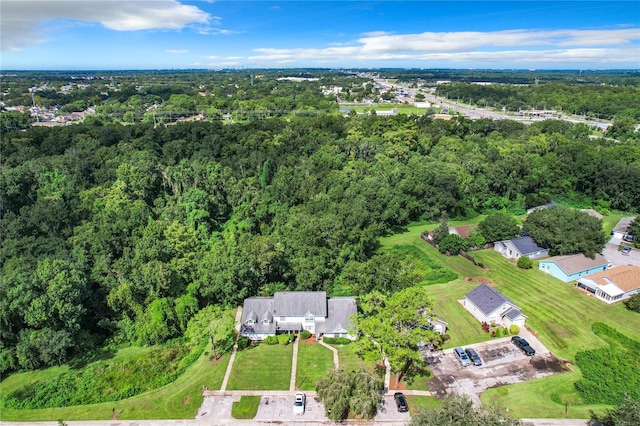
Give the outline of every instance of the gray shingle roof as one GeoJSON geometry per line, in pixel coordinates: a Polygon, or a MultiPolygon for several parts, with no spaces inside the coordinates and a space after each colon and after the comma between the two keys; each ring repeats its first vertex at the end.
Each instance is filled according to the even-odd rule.
{"type": "Polygon", "coordinates": [[[487,316],[497,309],[505,303],[509,303],[519,310],[518,306],[501,293],[489,286],[483,283],[470,292],[466,294],[466,298],[475,305],[487,316]]]}
{"type": "Polygon", "coordinates": [[[357,310],[355,298],[351,297],[333,297],[327,300],[328,308],[328,316],[324,322],[316,322],[316,332],[323,333],[346,333],[350,325],[349,318],[357,313],[357,310]]]}
{"type": "Polygon", "coordinates": [[[545,249],[537,245],[537,243],[529,236],[523,236],[510,240],[517,249],[522,255],[526,255],[540,251],[545,250],[545,249]]]}
{"type": "Polygon", "coordinates": [[[515,308],[510,308],[510,309],[506,311],[503,315],[508,317],[509,319],[513,320],[517,318],[518,316],[523,315],[519,309],[515,308]]]}
{"type": "Polygon", "coordinates": [[[276,292],[273,299],[275,316],[303,316],[310,313],[317,317],[327,317],[327,300],[325,292],[276,292]]]}
{"type": "Polygon", "coordinates": [[[594,259],[588,258],[583,253],[559,256],[555,256],[543,261],[546,262],[554,262],[565,274],[569,275],[595,268],[606,266],[608,263],[606,259],[600,254],[596,254],[594,259]]]}

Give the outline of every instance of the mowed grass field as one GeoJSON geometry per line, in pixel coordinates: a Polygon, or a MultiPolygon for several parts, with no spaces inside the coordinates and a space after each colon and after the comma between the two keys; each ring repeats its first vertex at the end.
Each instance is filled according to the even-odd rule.
{"type": "MultiPolygon", "coordinates": [[[[449,324],[451,339],[446,346],[466,345],[489,338],[487,334],[482,332],[478,323],[456,301],[482,281],[491,284],[516,303],[527,316],[527,326],[536,333],[543,344],[557,356],[572,363],[578,351],[601,347],[607,344],[590,330],[593,322],[602,322],[631,337],[635,336],[640,322],[637,313],[629,311],[621,304],[610,306],[575,289],[572,283],[564,283],[537,270],[538,262],[534,260],[534,267],[530,270],[520,270],[515,264],[492,250],[483,250],[471,253],[477,260],[486,264],[489,269],[483,270],[460,256],[446,257],[420,239],[420,233],[433,228],[438,225],[419,225],[410,227],[404,232],[382,239],[383,247],[412,244],[421,249],[428,255],[459,274],[459,279],[448,283],[428,286],[437,311],[449,324]]],[[[588,418],[590,410],[601,411],[607,406],[601,405],[583,405],[572,384],[580,378],[579,368],[572,366],[572,372],[520,384],[507,386],[505,395],[504,390],[492,389],[482,394],[483,401],[509,407],[514,415],[520,417],[564,417],[565,403],[570,405],[568,417],[588,418]]],[[[606,228],[614,226],[620,216],[604,221],[606,228]]]]}
{"type": "Polygon", "coordinates": [[[258,344],[237,352],[227,387],[228,390],[289,390],[293,351],[293,345],[289,344],[285,346],[277,345],[258,344]]]}
{"type": "Polygon", "coordinates": [[[299,343],[298,350],[296,376],[296,388],[303,390],[315,390],[315,383],[330,370],[334,368],[333,359],[333,353],[329,350],[316,342],[312,339],[302,340],[299,343]]]}
{"type": "MultiPolygon", "coordinates": [[[[176,380],[168,385],[125,400],[88,405],[34,410],[16,410],[4,408],[0,409],[0,420],[5,421],[81,420],[101,420],[118,419],[122,420],[159,419],[175,419],[194,418],[203,401],[202,386],[206,386],[210,389],[220,389],[230,355],[225,355],[215,362],[210,361],[211,354],[206,352],[176,380]]],[[[67,365],[26,373],[15,374],[2,381],[2,394],[5,395],[29,382],[47,379],[68,370],[67,365]]],[[[127,348],[118,352],[114,358],[124,358],[143,348],[127,348]]]]}

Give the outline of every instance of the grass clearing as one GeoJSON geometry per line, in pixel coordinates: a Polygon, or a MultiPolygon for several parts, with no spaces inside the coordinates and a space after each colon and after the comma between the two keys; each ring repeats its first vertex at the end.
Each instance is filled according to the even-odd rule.
{"type": "Polygon", "coordinates": [[[362,368],[368,371],[373,371],[374,367],[373,365],[367,365],[364,360],[358,357],[355,351],[357,346],[353,344],[341,345],[331,344],[330,346],[336,348],[338,352],[339,366],[349,371],[356,371],[362,368]]]}
{"type": "Polygon", "coordinates": [[[424,396],[406,395],[407,403],[408,401],[409,411],[412,416],[416,414],[420,410],[428,410],[437,408],[442,405],[442,401],[438,400],[432,396],[424,396]]]}
{"type": "Polygon", "coordinates": [[[241,396],[240,401],[235,401],[232,405],[232,409],[231,413],[233,418],[238,419],[252,419],[256,416],[259,406],[261,398],[260,396],[241,396]]]}
{"type": "Polygon", "coordinates": [[[333,353],[328,349],[319,344],[312,339],[300,340],[298,348],[296,387],[301,390],[315,390],[315,385],[318,380],[334,367],[333,362],[333,353]]]}
{"type": "Polygon", "coordinates": [[[229,390],[288,390],[291,376],[291,370],[293,350],[293,345],[291,344],[285,346],[280,345],[255,344],[244,350],[237,352],[234,364],[232,369],[227,388],[229,390]]]}
{"type": "MultiPolygon", "coordinates": [[[[3,408],[0,412],[0,420],[5,421],[54,421],[59,419],[68,420],[113,420],[173,419],[194,418],[202,402],[202,386],[206,386],[212,389],[219,389],[221,385],[230,355],[224,355],[215,363],[210,361],[211,353],[205,352],[200,358],[183,373],[177,380],[165,386],[125,400],[105,403],[58,408],[52,408],[32,410],[18,410],[3,408]]],[[[2,382],[2,391],[3,395],[19,381],[51,376],[69,367],[56,367],[51,369],[13,375],[2,382]],[[30,376],[21,378],[16,377],[23,374],[30,376]]],[[[129,352],[137,352],[143,348],[128,348],[118,352],[117,356],[124,356],[129,352]]]]}

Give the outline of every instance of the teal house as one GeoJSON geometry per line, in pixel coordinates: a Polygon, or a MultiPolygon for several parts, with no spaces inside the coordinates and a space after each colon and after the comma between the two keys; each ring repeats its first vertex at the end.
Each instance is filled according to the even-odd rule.
{"type": "Polygon", "coordinates": [[[601,254],[596,254],[595,259],[588,258],[583,253],[569,255],[557,256],[546,259],[540,261],[538,269],[543,272],[553,276],[558,279],[564,282],[570,282],[591,274],[605,270],[609,266],[607,261],[601,254]]]}

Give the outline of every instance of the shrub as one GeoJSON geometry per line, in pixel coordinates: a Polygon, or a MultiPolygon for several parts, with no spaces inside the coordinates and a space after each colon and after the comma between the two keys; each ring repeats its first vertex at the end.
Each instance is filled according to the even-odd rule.
{"type": "Polygon", "coordinates": [[[249,339],[245,336],[239,336],[237,340],[237,346],[238,350],[242,350],[247,348],[250,344],[251,343],[249,339]]]}
{"type": "Polygon", "coordinates": [[[489,333],[490,330],[490,326],[487,322],[483,322],[482,325],[482,330],[487,333],[489,333]]]}
{"type": "Polygon", "coordinates": [[[491,337],[496,337],[497,335],[496,331],[494,330],[492,330],[491,333],[491,337]]]}
{"type": "Polygon", "coordinates": [[[520,329],[520,327],[518,325],[514,324],[512,324],[509,330],[512,335],[517,335],[519,333],[520,329]]]}
{"type": "Polygon", "coordinates": [[[307,330],[304,330],[300,332],[300,338],[303,339],[307,339],[311,337],[311,333],[307,330]]]}
{"type": "Polygon", "coordinates": [[[532,261],[529,257],[525,256],[521,256],[518,260],[517,262],[517,266],[522,269],[531,269],[533,265],[532,261]]]}
{"type": "Polygon", "coordinates": [[[278,343],[281,345],[286,345],[290,343],[293,339],[293,336],[289,334],[281,334],[277,336],[278,343]]]}
{"type": "Polygon", "coordinates": [[[625,305],[627,309],[640,313],[640,293],[633,295],[632,297],[628,299],[623,302],[625,305]]]}
{"type": "Polygon", "coordinates": [[[279,343],[279,341],[278,337],[274,336],[267,336],[264,340],[263,338],[263,342],[269,345],[274,345],[279,343]]]}
{"type": "Polygon", "coordinates": [[[341,345],[349,344],[352,342],[348,338],[340,337],[339,338],[323,337],[323,341],[328,344],[332,344],[341,345]]]}

